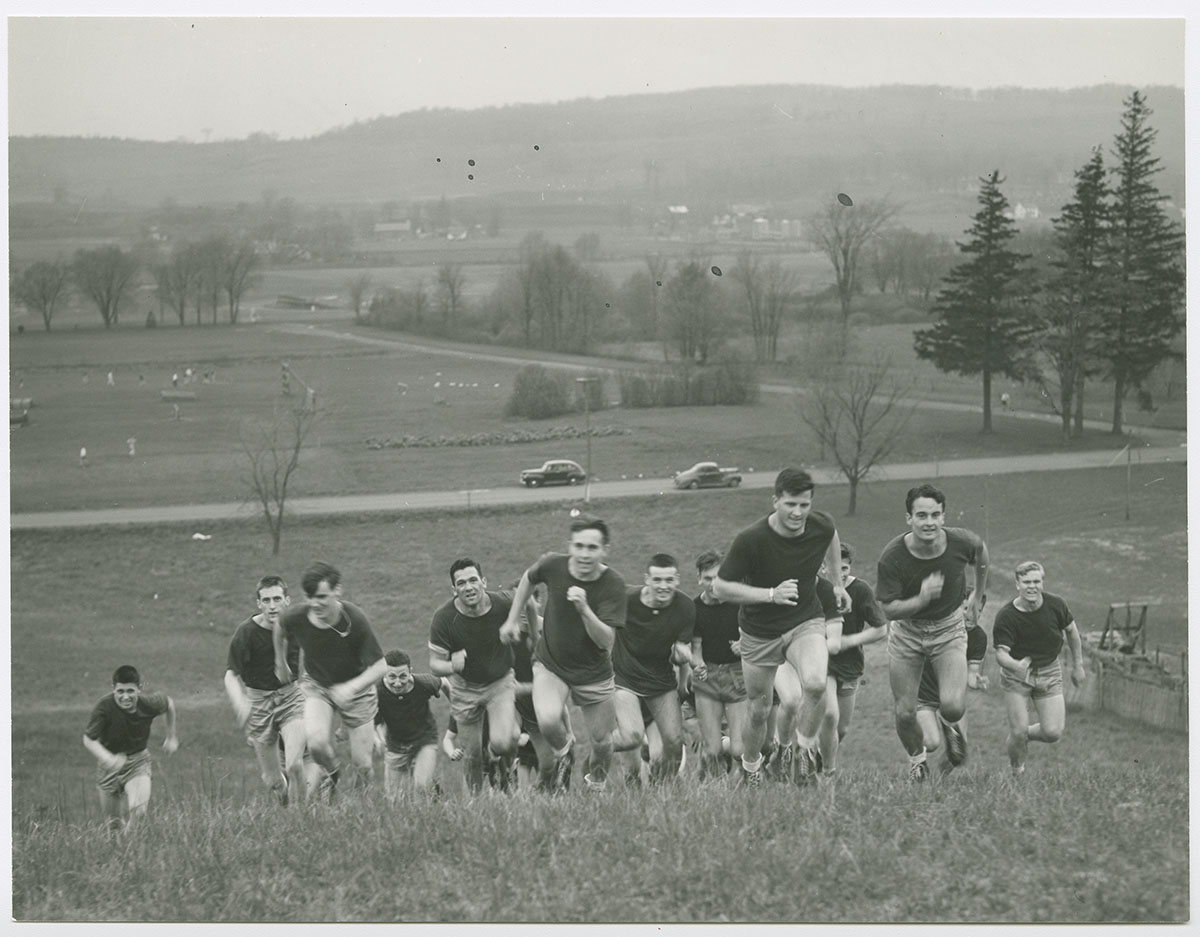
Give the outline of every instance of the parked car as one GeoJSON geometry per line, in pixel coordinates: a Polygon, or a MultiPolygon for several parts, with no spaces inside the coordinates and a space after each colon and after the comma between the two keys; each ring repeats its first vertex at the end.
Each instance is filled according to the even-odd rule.
{"type": "Polygon", "coordinates": [[[560,484],[574,485],[582,483],[586,478],[586,474],[577,462],[560,459],[547,461],[539,468],[523,470],[520,475],[521,482],[528,487],[539,487],[543,485],[560,484]]]}
{"type": "Polygon", "coordinates": [[[737,487],[743,479],[736,467],[719,467],[716,462],[707,461],[697,463],[690,468],[673,474],[673,480],[676,487],[682,489],[696,489],[704,487],[737,487]]]}

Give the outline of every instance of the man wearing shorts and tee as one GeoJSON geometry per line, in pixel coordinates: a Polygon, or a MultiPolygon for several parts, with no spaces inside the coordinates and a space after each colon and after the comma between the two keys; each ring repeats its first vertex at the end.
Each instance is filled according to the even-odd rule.
{"type": "Polygon", "coordinates": [[[436,790],[434,778],[437,762],[437,726],[429,704],[431,699],[448,690],[449,686],[446,680],[433,675],[412,673],[410,656],[402,650],[391,650],[384,656],[385,670],[376,690],[378,705],[373,717],[377,745],[384,750],[384,792],[393,796],[410,781],[416,791],[424,793],[436,790]]]}
{"type": "Polygon", "coordinates": [[[1076,687],[1082,685],[1086,678],[1079,629],[1064,599],[1044,591],[1044,568],[1034,560],[1017,565],[1015,572],[1018,595],[997,612],[993,626],[993,642],[996,648],[996,659],[1001,668],[1009,726],[1008,755],[1014,776],[1024,773],[1029,740],[1055,744],[1061,737],[1065,723],[1062,671],[1059,657],[1065,637],[1072,657],[1071,680],[1076,687]],[[1038,716],[1038,723],[1029,724],[1028,703],[1031,699],[1038,716]]]}
{"type": "MultiPolygon", "coordinates": [[[[736,535],[712,585],[716,598],[740,604],[740,648],[743,673],[750,711],[743,737],[742,763],[746,781],[753,787],[762,786],[762,747],[766,737],[772,690],[778,670],[786,670],[785,683],[799,686],[803,700],[798,721],[799,747],[794,756],[796,777],[803,783],[815,775],[817,766],[816,737],[823,714],[827,671],[826,626],[822,607],[816,593],[817,574],[823,562],[832,570],[840,563],[840,542],[835,524],[829,515],[812,509],[815,484],[807,471],[787,467],[776,477],[772,513],[736,535]]],[[[839,612],[850,610],[850,598],[839,582],[834,587],[839,612]]]]}
{"type": "Polygon", "coordinates": [[[132,665],[122,665],[113,673],[111,694],[105,696],[94,706],[83,736],[83,746],[96,758],[98,767],[97,782],[101,804],[109,829],[119,829],[123,822],[131,828],[144,816],[151,793],[151,760],[147,748],[152,722],[159,715],[166,714],[166,736],[162,747],[169,755],[178,749],[175,705],[166,693],[142,693],[142,677],[132,665]]]}
{"type": "Polygon", "coordinates": [[[658,553],[649,560],[643,586],[626,592],[626,625],[617,632],[611,655],[616,687],[615,700],[618,727],[614,734],[614,750],[620,753],[627,780],[640,778],[640,750],[647,726],[641,710],[644,705],[659,734],[662,748],[661,759],[652,761],[652,781],[677,777],[682,757],[683,731],[678,679],[673,662],[691,663],[690,646],[694,632],[695,610],[692,600],[679,591],[678,562],[670,555],[658,553]]]}
{"type": "Polygon", "coordinates": [[[825,711],[820,730],[820,747],[823,774],[829,776],[835,773],[839,747],[848,732],[853,715],[857,689],[866,667],[862,647],[887,637],[887,622],[870,585],[852,574],[853,548],[845,541],[841,545],[840,579],[852,601],[851,611],[843,615],[841,630],[831,629],[827,630],[828,672],[825,699],[825,711]]]}
{"type": "Polygon", "coordinates": [[[276,644],[276,666],[287,670],[284,644],[297,644],[304,654],[300,685],[305,698],[305,721],[308,751],[326,773],[334,790],[339,774],[333,739],[333,719],[336,712],[348,731],[356,785],[365,786],[370,780],[375,737],[373,727],[377,706],[375,685],[388,667],[368,619],[358,606],[343,600],[340,572],[330,564],[317,562],[304,571],[301,582],[308,604],[284,612],[276,644]]]}
{"type": "Polygon", "coordinates": [[[722,560],[721,554],[711,550],[701,553],[696,562],[700,592],[694,600],[696,620],[692,643],[692,685],[698,722],[704,747],[700,768],[700,780],[728,773],[722,763],[727,754],[723,750],[722,717],[726,723],[729,742],[728,758],[741,761],[743,736],[748,715],[748,706],[738,647],[740,605],[720,601],[713,595],[712,587],[722,560]]]}
{"type": "MultiPolygon", "coordinates": [[[[304,792],[304,758],[306,739],[304,719],[304,696],[294,679],[282,684],[276,674],[274,650],[274,632],[290,602],[285,582],[280,576],[268,575],[260,579],[256,587],[256,602],[259,612],[245,620],[236,630],[229,646],[224,684],[239,726],[243,728],[255,752],[263,783],[286,805],[289,799],[289,789],[304,792]],[[283,766],[280,762],[279,740],[283,742],[283,766]]],[[[288,668],[294,674],[299,670],[299,647],[293,643],[289,648],[288,668]]]]}
{"type": "Polygon", "coordinates": [[[451,565],[450,576],[455,597],[435,612],[430,629],[430,670],[435,676],[447,678],[450,689],[451,710],[457,726],[457,744],[464,750],[464,770],[469,791],[477,793],[483,788],[484,743],[502,760],[498,770],[507,778],[517,746],[519,732],[516,715],[512,647],[500,638],[500,630],[511,609],[511,598],[504,593],[489,591],[478,562],[462,557],[451,565]],[[487,715],[488,739],[483,739],[483,719],[487,715]]]}
{"type": "MultiPolygon", "coordinates": [[[[939,688],[936,675],[931,664],[927,661],[923,670],[918,692],[917,719],[923,734],[923,743],[928,754],[937,751],[942,747],[942,733],[938,716],[939,702],[939,688]]],[[[976,623],[968,622],[966,630],[966,654],[968,670],[968,687],[978,689],[986,689],[986,681],[979,673],[988,645],[987,633],[976,623]],[[978,678],[974,683],[969,677],[972,673],[978,678]]],[[[937,774],[942,777],[955,767],[947,757],[941,757],[937,765],[937,774]]],[[[959,723],[965,728],[965,714],[959,723]]]]}
{"type": "Polygon", "coordinates": [[[965,711],[967,680],[965,620],[976,621],[985,600],[988,570],[988,552],[984,541],[968,528],[944,527],[946,498],[942,490],[925,483],[909,490],[906,497],[906,517],[910,530],[887,543],[878,561],[876,596],[891,625],[889,629],[889,674],[895,705],[895,723],[898,736],[909,757],[909,777],[919,783],[929,777],[922,731],[917,719],[917,696],[924,665],[931,663],[939,686],[939,719],[949,761],[956,766],[966,759],[966,736],[959,723],[965,711]],[[967,584],[965,569],[973,566],[973,588],[967,584]]]}
{"type": "Polygon", "coordinates": [[[546,585],[545,608],[535,647],[533,669],[533,701],[538,724],[555,757],[554,789],[564,790],[574,759],[567,709],[569,698],[580,707],[591,741],[589,790],[604,790],[612,754],[612,732],[616,725],[613,670],[610,654],[617,629],[625,627],[626,587],[622,577],[605,564],[610,540],[607,524],[598,518],[580,516],[571,520],[567,554],[547,553],[524,572],[515,592],[508,618],[502,629],[506,642],[515,643],[521,636],[519,616],[537,583],[546,585]]]}

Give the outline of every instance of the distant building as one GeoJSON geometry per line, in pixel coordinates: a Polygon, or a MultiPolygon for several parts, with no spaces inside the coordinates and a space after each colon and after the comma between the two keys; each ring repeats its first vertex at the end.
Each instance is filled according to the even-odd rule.
{"type": "Polygon", "coordinates": [[[375,236],[384,238],[408,236],[412,234],[412,224],[410,220],[401,221],[379,222],[374,225],[374,232],[375,236]]]}

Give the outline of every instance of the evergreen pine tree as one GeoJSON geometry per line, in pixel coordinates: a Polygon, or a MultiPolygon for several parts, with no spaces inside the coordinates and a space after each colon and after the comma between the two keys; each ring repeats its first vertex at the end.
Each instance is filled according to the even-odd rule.
{"type": "Polygon", "coordinates": [[[915,332],[914,347],[918,356],[932,361],[939,370],[966,375],[982,374],[983,396],[983,433],[992,432],[991,387],[993,375],[1003,375],[1019,380],[1033,373],[1032,346],[1036,325],[1024,299],[1025,275],[1022,265],[1029,256],[1009,249],[1008,243],[1016,234],[1016,225],[1008,215],[1009,203],[999,188],[1003,181],[998,170],[983,179],[978,201],[981,206],[966,233],[971,239],[956,246],[969,258],[954,267],[946,277],[932,309],[938,319],[931,328],[915,332]]]}
{"type": "Polygon", "coordinates": [[[1118,163],[1109,170],[1113,180],[1113,222],[1105,260],[1114,290],[1111,304],[1104,307],[1098,335],[1114,386],[1112,433],[1123,432],[1123,403],[1130,390],[1138,387],[1171,351],[1172,343],[1184,326],[1184,238],[1180,228],[1169,220],[1161,204],[1165,199],[1151,180],[1161,169],[1158,158],[1150,154],[1157,132],[1146,124],[1152,112],[1141,93],[1136,91],[1127,99],[1113,153],[1118,163]]]}

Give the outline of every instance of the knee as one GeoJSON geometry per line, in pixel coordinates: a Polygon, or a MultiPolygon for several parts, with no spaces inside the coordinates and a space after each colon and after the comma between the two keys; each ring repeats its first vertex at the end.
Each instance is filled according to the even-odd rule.
{"type": "Polygon", "coordinates": [[[1063,727],[1060,725],[1046,725],[1044,722],[1041,729],[1041,736],[1042,740],[1048,743],[1056,743],[1061,739],[1063,732],[1063,727]]]}
{"type": "Polygon", "coordinates": [[[913,722],[916,718],[916,710],[915,701],[897,700],[894,707],[895,718],[899,722],[913,722]]]}
{"type": "Polygon", "coordinates": [[[925,731],[923,735],[922,743],[927,753],[931,753],[936,751],[940,748],[942,740],[940,733],[925,731]]]}
{"type": "Polygon", "coordinates": [[[939,704],[939,709],[943,718],[949,722],[956,722],[960,720],[965,713],[965,700],[958,699],[944,701],[939,704]]]}

